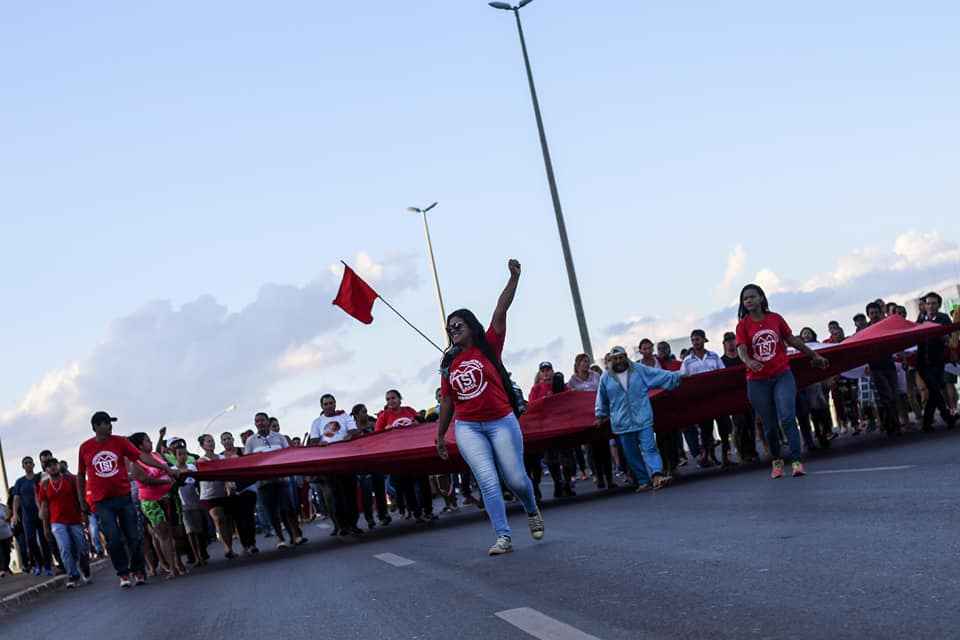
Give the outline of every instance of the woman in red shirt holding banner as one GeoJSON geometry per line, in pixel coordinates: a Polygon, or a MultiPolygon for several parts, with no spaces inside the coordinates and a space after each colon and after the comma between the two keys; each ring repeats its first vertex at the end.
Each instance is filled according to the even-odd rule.
{"type": "Polygon", "coordinates": [[[455,436],[459,452],[470,468],[479,484],[487,511],[497,535],[496,543],[488,550],[489,556],[512,552],[511,530],[508,522],[498,474],[498,467],[507,484],[526,508],[531,536],[537,541],[544,536],[543,519],[537,506],[531,481],[525,471],[523,457],[523,441],[518,418],[517,399],[501,359],[505,338],[507,312],[514,299],[521,271],[520,262],[511,259],[508,264],[510,278],[498,301],[490,326],[486,331],[471,311],[464,309],[452,312],[447,319],[447,332],[452,344],[445,354],[441,366],[441,400],[438,425],[437,452],[443,460],[449,459],[444,437],[452,419],[456,418],[455,436]]]}
{"type": "Polygon", "coordinates": [[[771,477],[775,479],[783,477],[783,464],[779,432],[781,426],[788,439],[792,461],[792,475],[796,477],[805,475],[802,459],[801,441],[796,416],[796,382],[787,358],[787,345],[791,346],[811,357],[813,366],[827,368],[830,363],[822,356],[817,354],[793,334],[788,324],[779,314],[770,312],[766,295],[757,284],[748,284],[741,290],[736,333],[737,352],[746,367],[748,398],[756,413],[761,417],[773,459],[771,477]]]}
{"type": "MultiPolygon", "coordinates": [[[[432,493],[429,476],[425,475],[416,476],[400,474],[392,476],[394,485],[398,493],[402,495],[406,507],[418,524],[433,521],[436,517],[433,512],[432,493]],[[419,498],[417,492],[417,486],[420,490],[419,498]]],[[[402,405],[402,396],[398,390],[388,390],[385,395],[385,407],[378,415],[375,425],[375,432],[381,432],[386,430],[401,429],[415,425],[419,423],[418,412],[411,407],[402,405]]]]}

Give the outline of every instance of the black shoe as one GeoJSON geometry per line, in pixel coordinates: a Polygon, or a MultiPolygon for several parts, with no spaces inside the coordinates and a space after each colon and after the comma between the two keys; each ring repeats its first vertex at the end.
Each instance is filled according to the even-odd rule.
{"type": "Polygon", "coordinates": [[[379,521],[380,526],[385,527],[385,526],[389,526],[392,522],[392,518],[388,516],[382,518],[380,518],[379,521]]]}
{"type": "Polygon", "coordinates": [[[607,485],[605,481],[601,479],[601,480],[598,481],[596,485],[597,489],[605,489],[607,485]]]}
{"type": "Polygon", "coordinates": [[[349,533],[354,536],[360,537],[364,536],[364,532],[360,529],[354,526],[355,527],[350,527],[349,533]]]}
{"type": "Polygon", "coordinates": [[[372,530],[376,528],[376,523],[372,520],[368,520],[367,523],[368,530],[372,530]]]}
{"type": "Polygon", "coordinates": [[[335,537],[339,535],[341,535],[342,531],[337,528],[334,528],[329,535],[331,537],[335,537]]]}

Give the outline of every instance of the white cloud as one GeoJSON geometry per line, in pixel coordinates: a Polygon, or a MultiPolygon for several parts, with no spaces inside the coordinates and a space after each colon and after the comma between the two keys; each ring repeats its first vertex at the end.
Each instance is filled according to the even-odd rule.
{"type": "Polygon", "coordinates": [[[668,340],[688,335],[693,328],[703,328],[709,335],[721,329],[710,324],[704,324],[703,319],[695,314],[689,314],[670,318],[652,317],[642,317],[623,323],[619,323],[607,328],[608,337],[605,343],[604,353],[614,346],[623,346],[629,354],[635,354],[640,341],[645,338],[655,341],[668,340]]]}
{"type": "Polygon", "coordinates": [[[957,243],[944,239],[938,231],[924,233],[915,230],[911,230],[898,235],[895,239],[891,250],[878,247],[864,247],[855,249],[837,260],[835,268],[829,272],[818,274],[808,279],[801,288],[804,291],[813,291],[822,287],[840,287],[872,273],[904,272],[960,263],[960,247],[957,243]]]}
{"type": "MultiPolygon", "coordinates": [[[[946,240],[937,232],[924,233],[910,231],[896,236],[892,248],[860,248],[838,258],[833,269],[809,279],[802,285],[769,269],[761,269],[753,279],[771,296],[771,307],[787,316],[788,320],[797,327],[808,325],[822,333],[828,320],[836,319],[850,328],[853,313],[863,311],[865,303],[878,297],[903,304],[929,289],[957,295],[947,287],[956,283],[960,249],[956,243],[946,240]]],[[[735,327],[737,306],[733,303],[702,316],[696,314],[676,317],[642,317],[607,327],[608,346],[619,344],[634,349],[641,338],[647,337],[653,340],[684,338],[692,328],[703,328],[710,337],[735,327]]]]}
{"type": "MultiPolygon", "coordinates": [[[[354,321],[330,303],[336,292],[340,273],[328,275],[302,286],[267,284],[261,287],[254,302],[233,313],[209,294],[177,307],[170,301],[151,301],[129,315],[113,321],[104,338],[84,359],[43,376],[14,408],[0,414],[0,427],[6,451],[17,457],[44,447],[71,452],[90,433],[89,418],[92,411],[103,409],[119,417],[118,432],[127,433],[139,430],[154,431],[161,423],[171,426],[171,432],[202,425],[222,408],[236,403],[242,413],[268,408],[269,391],[278,383],[310,370],[342,363],[352,356],[332,335],[354,321]]],[[[361,252],[353,262],[367,279],[395,295],[418,284],[415,257],[405,254],[393,256],[379,263],[361,252]]]]}
{"type": "Polygon", "coordinates": [[[717,292],[720,296],[726,293],[737,279],[743,273],[746,262],[746,253],[742,245],[738,244],[734,248],[729,255],[723,277],[720,283],[717,287],[717,292]]]}
{"type": "MultiPolygon", "coordinates": [[[[407,288],[418,284],[418,271],[410,265],[418,258],[413,254],[407,253],[394,256],[390,262],[378,262],[361,250],[352,261],[346,261],[357,274],[371,285],[380,284],[388,285],[393,290],[407,288]]],[[[328,271],[338,283],[343,273],[343,266],[340,262],[328,265],[328,271]]]]}
{"type": "Polygon", "coordinates": [[[960,262],[960,247],[957,243],[946,240],[936,231],[925,233],[912,230],[898,236],[894,244],[894,253],[897,259],[891,267],[900,270],[912,267],[921,267],[960,262]]]}
{"type": "Polygon", "coordinates": [[[764,268],[757,272],[752,281],[763,288],[766,294],[771,295],[786,290],[787,286],[783,281],[778,274],[767,268],[764,268]]]}
{"type": "Polygon", "coordinates": [[[334,366],[349,360],[353,357],[353,352],[344,348],[340,343],[327,338],[320,341],[291,346],[277,359],[276,368],[282,373],[299,373],[318,369],[324,366],[334,366]]]}

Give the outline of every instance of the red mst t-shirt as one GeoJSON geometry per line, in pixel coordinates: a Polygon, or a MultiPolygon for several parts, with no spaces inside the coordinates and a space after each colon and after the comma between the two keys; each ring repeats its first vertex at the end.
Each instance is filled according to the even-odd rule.
{"type": "Polygon", "coordinates": [[[378,415],[374,430],[376,432],[413,425],[417,423],[417,411],[410,407],[406,406],[402,406],[394,410],[385,407],[378,415]]]}
{"type": "Polygon", "coordinates": [[[87,488],[91,502],[96,503],[108,498],[130,496],[130,482],[128,478],[125,459],[138,460],[141,453],[126,437],[111,436],[102,442],[98,442],[95,437],[84,442],[79,449],[78,475],[86,473],[87,488]]]}
{"type": "MultiPolygon", "coordinates": [[[[452,397],[456,419],[469,422],[485,422],[501,419],[513,411],[497,369],[482,353],[475,345],[461,353],[452,362],[449,370],[450,376],[441,378],[441,397],[452,397]]],[[[486,340],[498,357],[502,354],[506,336],[496,333],[492,326],[486,331],[486,340]]]]}
{"type": "Polygon", "coordinates": [[[793,335],[790,328],[781,315],[771,312],[767,312],[761,321],[753,320],[749,315],[740,320],[736,329],[736,345],[745,345],[750,357],[760,362],[763,366],[760,371],[755,372],[747,368],[747,380],[754,380],[768,379],[781,374],[789,368],[789,362],[786,351],[787,347],[785,340],[793,335]]]}
{"type": "Polygon", "coordinates": [[[37,491],[39,501],[48,501],[50,519],[50,523],[69,524],[82,524],[82,516],[79,506],[76,480],[73,476],[62,475],[56,480],[48,477],[46,481],[39,486],[37,491]]]}

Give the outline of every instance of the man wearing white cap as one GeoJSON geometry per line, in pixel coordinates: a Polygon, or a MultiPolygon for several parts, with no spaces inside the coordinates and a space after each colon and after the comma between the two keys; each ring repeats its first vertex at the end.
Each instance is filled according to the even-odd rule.
{"type": "Polygon", "coordinates": [[[595,410],[598,427],[609,423],[612,431],[621,442],[628,463],[638,482],[637,493],[651,488],[658,489],[664,485],[663,464],[657,447],[653,424],[653,414],[648,395],[649,389],[660,388],[669,390],[677,387],[681,381],[681,374],[643,366],[630,361],[624,348],[616,345],[608,355],[608,370],[602,374],[598,389],[595,410]]]}

